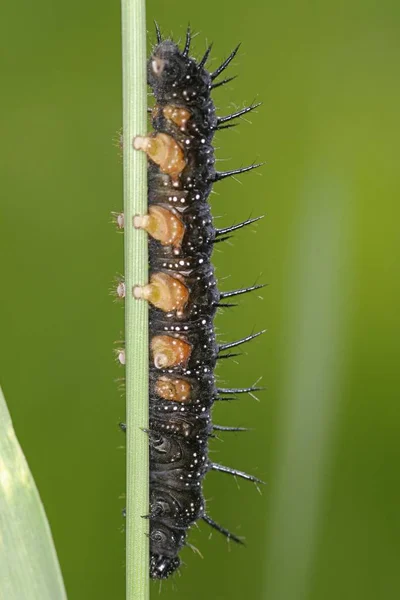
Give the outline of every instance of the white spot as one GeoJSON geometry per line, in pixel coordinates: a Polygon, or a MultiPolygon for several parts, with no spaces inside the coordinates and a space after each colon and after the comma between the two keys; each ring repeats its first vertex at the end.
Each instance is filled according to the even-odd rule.
{"type": "Polygon", "coordinates": [[[163,59],[159,58],[154,58],[152,61],[152,70],[154,74],[158,76],[161,75],[165,65],[165,61],[163,59]]]}

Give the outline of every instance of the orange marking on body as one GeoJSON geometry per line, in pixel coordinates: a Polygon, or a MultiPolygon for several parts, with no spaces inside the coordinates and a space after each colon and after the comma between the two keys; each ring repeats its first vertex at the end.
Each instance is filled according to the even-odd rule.
{"type": "Polygon", "coordinates": [[[176,378],[170,378],[164,375],[157,380],[155,388],[157,395],[166,400],[185,403],[186,402],[190,402],[191,385],[187,380],[176,378]]]}
{"type": "Polygon", "coordinates": [[[149,284],[142,286],[134,286],[133,291],[134,297],[138,299],[145,299],[158,308],[165,312],[175,311],[178,313],[183,310],[189,298],[189,289],[178,279],[162,272],[158,272],[151,275],[149,284]]]}
{"type": "Polygon", "coordinates": [[[172,105],[168,105],[163,108],[163,113],[166,119],[171,121],[175,124],[183,131],[186,129],[186,125],[191,115],[190,111],[184,108],[172,105]]]}
{"type": "Polygon", "coordinates": [[[144,229],[155,239],[161,242],[162,245],[171,245],[176,248],[180,248],[185,231],[185,227],[181,219],[171,210],[158,206],[150,206],[148,215],[140,216],[134,216],[133,223],[136,228],[144,229]]]}
{"type": "Polygon", "coordinates": [[[160,335],[152,338],[151,343],[151,348],[153,356],[154,364],[157,368],[165,368],[180,365],[186,365],[191,353],[192,345],[181,339],[166,335],[160,335]]]}
{"type": "Polygon", "coordinates": [[[145,152],[151,160],[159,166],[161,172],[170,175],[172,181],[177,182],[179,176],[185,168],[186,164],[183,151],[180,145],[175,141],[173,137],[163,133],[157,133],[146,137],[138,136],[134,138],[133,146],[137,150],[141,150],[145,152]]]}

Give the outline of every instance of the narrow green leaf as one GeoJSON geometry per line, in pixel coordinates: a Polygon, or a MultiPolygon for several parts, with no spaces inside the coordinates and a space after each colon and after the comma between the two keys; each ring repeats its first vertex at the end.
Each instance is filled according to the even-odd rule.
{"type": "Polygon", "coordinates": [[[0,600],[66,600],[66,593],[49,525],[38,491],[24,455],[16,437],[4,397],[0,387],[0,600]]]}

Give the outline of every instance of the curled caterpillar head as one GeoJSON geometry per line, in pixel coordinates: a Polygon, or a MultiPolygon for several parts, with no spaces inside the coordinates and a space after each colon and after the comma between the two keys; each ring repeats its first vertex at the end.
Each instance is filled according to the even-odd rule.
{"type": "Polygon", "coordinates": [[[148,83],[153,89],[155,97],[158,102],[179,104],[181,103],[188,104],[197,103],[199,99],[209,94],[209,88],[211,81],[208,72],[206,71],[192,59],[182,54],[178,46],[170,40],[164,40],[156,46],[148,62],[148,83]]]}

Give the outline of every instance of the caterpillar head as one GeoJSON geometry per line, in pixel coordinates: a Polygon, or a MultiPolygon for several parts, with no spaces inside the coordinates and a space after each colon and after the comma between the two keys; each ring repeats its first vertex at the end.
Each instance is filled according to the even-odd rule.
{"type": "Polygon", "coordinates": [[[177,45],[170,40],[164,40],[156,46],[148,62],[148,83],[153,89],[157,101],[163,104],[171,104],[186,105],[198,101],[198,98],[208,93],[210,81],[209,74],[192,59],[183,54],[177,45]]]}

